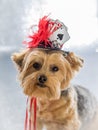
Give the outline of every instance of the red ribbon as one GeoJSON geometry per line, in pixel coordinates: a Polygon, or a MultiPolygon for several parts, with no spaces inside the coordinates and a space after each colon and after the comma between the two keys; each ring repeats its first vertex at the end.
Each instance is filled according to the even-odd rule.
{"type": "Polygon", "coordinates": [[[27,105],[26,112],[25,123],[24,130],[36,130],[36,109],[37,105],[36,102],[36,98],[34,97],[30,99],[30,108],[29,109],[31,110],[28,110],[28,103],[29,99],[27,97],[27,105]],[[32,103],[34,107],[33,111],[34,109],[34,116],[33,114],[34,119],[32,123],[31,117],[32,115],[31,116],[32,110],[32,103]],[[30,112],[30,116],[29,114],[30,112]],[[33,125],[33,126],[32,127],[32,125],[33,125]]]}

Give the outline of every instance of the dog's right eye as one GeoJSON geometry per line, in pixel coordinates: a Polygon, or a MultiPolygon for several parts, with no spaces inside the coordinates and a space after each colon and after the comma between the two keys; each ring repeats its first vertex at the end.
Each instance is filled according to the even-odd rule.
{"type": "Polygon", "coordinates": [[[37,62],[36,61],[33,65],[33,69],[34,67],[37,71],[38,70],[41,68],[41,64],[37,62]]]}
{"type": "Polygon", "coordinates": [[[60,69],[56,66],[52,66],[54,67],[51,67],[51,70],[52,72],[56,72],[60,69]]]}

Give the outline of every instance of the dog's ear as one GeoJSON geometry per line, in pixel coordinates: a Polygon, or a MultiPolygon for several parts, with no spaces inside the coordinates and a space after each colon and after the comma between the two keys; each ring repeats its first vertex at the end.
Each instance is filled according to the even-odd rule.
{"type": "Polygon", "coordinates": [[[72,52],[66,52],[63,54],[66,59],[70,64],[71,67],[74,72],[77,71],[79,71],[79,68],[83,66],[84,60],[78,56],[77,56],[72,52]]]}
{"type": "Polygon", "coordinates": [[[24,51],[17,53],[13,53],[11,57],[12,60],[15,64],[19,71],[21,71],[22,68],[22,64],[25,56],[28,50],[24,50],[24,51]]]}

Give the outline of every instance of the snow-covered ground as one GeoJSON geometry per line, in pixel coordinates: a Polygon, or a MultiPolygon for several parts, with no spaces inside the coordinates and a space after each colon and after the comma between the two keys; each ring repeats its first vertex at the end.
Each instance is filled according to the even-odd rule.
{"type": "Polygon", "coordinates": [[[13,64],[10,58],[11,54],[15,51],[18,51],[22,46],[22,42],[27,28],[33,23],[31,22],[36,23],[41,16],[45,13],[44,9],[47,8],[46,12],[52,13],[55,18],[59,18],[63,21],[66,21],[67,25],[68,25],[70,34],[71,34],[71,38],[66,45],[70,45],[66,48],[66,46],[65,45],[65,50],[73,51],[74,52],[84,58],[84,66],[77,75],[72,81],[72,83],[79,84],[84,86],[94,93],[94,94],[98,99],[98,40],[98,36],[96,35],[98,30],[97,28],[98,26],[96,21],[97,17],[95,15],[96,8],[95,3],[96,0],[74,0],[70,7],[70,3],[72,0],[70,0],[66,5],[66,9],[64,5],[66,0],[62,0],[61,5],[60,3],[61,6],[59,6],[59,2],[56,0],[55,3],[55,9],[53,9],[53,5],[51,0],[50,1],[46,0],[0,0],[0,130],[23,130],[24,124],[25,113],[26,103],[26,97],[22,92],[22,90],[16,77],[17,73],[13,64]],[[65,9],[65,12],[62,11],[65,9]],[[73,16],[74,14],[74,18],[73,20],[73,16]],[[87,6],[87,11],[86,9],[87,6]]]}

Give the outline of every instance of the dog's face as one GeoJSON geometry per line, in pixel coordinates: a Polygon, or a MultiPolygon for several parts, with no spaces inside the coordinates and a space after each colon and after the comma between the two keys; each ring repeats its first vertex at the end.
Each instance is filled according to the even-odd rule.
{"type": "Polygon", "coordinates": [[[57,99],[60,97],[61,91],[62,90],[67,88],[72,78],[75,71],[76,71],[82,66],[83,60],[76,56],[72,53],[66,54],[63,53],[65,52],[54,50],[36,49],[29,49],[25,51],[20,53],[13,54],[12,58],[13,60],[16,64],[18,68],[19,72],[19,78],[25,94],[29,96],[33,96],[44,99],[48,99],[52,100],[57,99]]]}

